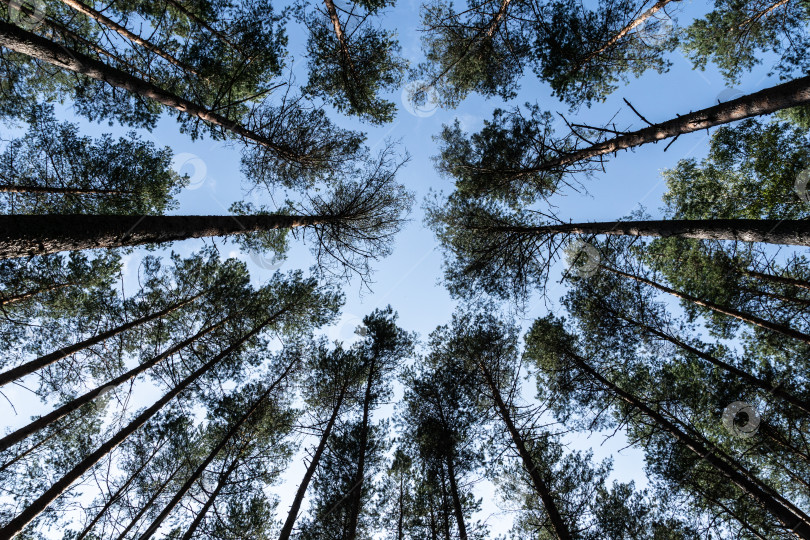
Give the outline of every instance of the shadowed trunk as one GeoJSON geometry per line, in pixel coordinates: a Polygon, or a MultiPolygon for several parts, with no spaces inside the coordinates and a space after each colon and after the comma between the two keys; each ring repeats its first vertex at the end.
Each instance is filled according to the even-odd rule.
{"type": "Polygon", "coordinates": [[[452,501],[458,529],[460,540],[468,540],[465,522],[459,493],[455,476],[455,472],[452,455],[449,452],[446,457],[446,462],[452,501]]]}
{"type": "Polygon", "coordinates": [[[77,284],[75,283],[63,283],[49,286],[17,295],[6,297],[0,293],[0,306],[3,306],[21,301],[42,293],[51,291],[77,284]]]}
{"type": "Polygon", "coordinates": [[[136,216],[114,215],[39,215],[9,216],[0,216],[0,259],[40,255],[65,251],[132,246],[153,243],[161,243],[194,238],[243,234],[254,232],[316,225],[329,219],[316,216],[263,215],[241,216],[136,216]]]}
{"type": "Polygon", "coordinates": [[[140,318],[114,328],[78,343],[64,347],[58,350],[1,373],[0,374],[0,387],[54,363],[88,347],[106,340],[128,330],[151,321],[165,316],[201,297],[205,293],[200,293],[192,297],[177,303],[173,304],[162,310],[140,318]]]}
{"type": "Polygon", "coordinates": [[[146,503],[140,509],[127,526],[122,533],[118,536],[116,540],[124,540],[129,531],[134,527],[141,518],[154,504],[159,496],[161,495],[168,485],[183,468],[186,463],[181,463],[158,487],[146,503]]]}
{"type": "Polygon", "coordinates": [[[348,531],[348,539],[353,540],[356,538],[359,516],[361,509],[362,497],[362,493],[365,471],[364,471],[368,441],[370,408],[372,397],[372,389],[374,378],[374,370],[376,362],[376,358],[372,358],[369,368],[369,372],[363,402],[363,412],[361,433],[360,440],[360,453],[358,459],[357,470],[352,485],[352,500],[350,509],[348,531]]]}
{"type": "Polygon", "coordinates": [[[742,273],[747,276],[756,278],[761,280],[779,284],[792,286],[808,290],[810,290],[810,283],[799,279],[753,271],[746,270],[742,270],[742,273]]]}
{"type": "Polygon", "coordinates": [[[229,467],[219,477],[217,485],[195,517],[195,518],[182,538],[182,540],[190,540],[194,534],[207,513],[213,505],[217,497],[227,482],[229,477],[237,467],[239,462],[237,456],[233,461],[229,467]]]}

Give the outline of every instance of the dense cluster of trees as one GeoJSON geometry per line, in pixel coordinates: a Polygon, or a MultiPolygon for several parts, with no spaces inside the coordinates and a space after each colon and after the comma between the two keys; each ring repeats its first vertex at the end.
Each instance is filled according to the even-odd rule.
{"type": "Polygon", "coordinates": [[[0,538],[127,539],[133,538],[469,540],[492,536],[478,485],[487,481],[513,517],[511,539],[595,539],[810,538],[810,265],[802,250],[810,245],[810,88],[806,0],[718,0],[685,27],[678,24],[679,0],[638,1],[512,0],[426,3],[422,8],[424,61],[410,67],[384,17],[389,0],[322,1],[281,8],[266,0],[56,1],[1,0],[0,5],[0,121],[15,128],[0,150],[0,392],[13,388],[40,402],[42,413],[0,433],[0,538]],[[677,48],[700,70],[713,64],[730,83],[765,61],[781,79],[764,89],[720,103],[696,102],[693,110],[654,124],[626,102],[645,127],[633,130],[568,122],[563,133],[538,105],[496,110],[477,134],[447,125],[438,136],[437,170],[454,181],[454,192],[427,200],[426,219],[445,251],[445,285],[460,302],[451,320],[422,338],[400,327],[393,307],[375,309],[365,316],[352,343],[326,341],[322,331],[339,317],[346,278],[368,283],[375,261],[389,254],[414,198],[397,177],[407,159],[394,144],[372,153],[362,133],[341,128],[329,110],[373,124],[392,122],[396,107],[387,95],[411,77],[417,102],[433,88],[444,106],[455,106],[473,92],[509,100],[533,75],[572,111],[602,102],[632,76],[666,71],[677,48]],[[573,185],[594,180],[612,154],[712,128],[707,156],[684,159],[662,173],[667,185],[660,216],[639,212],[608,222],[569,222],[555,215],[553,198],[573,185]],[[282,207],[236,201],[227,215],[170,215],[188,178],[172,170],[172,150],[146,142],[137,130],[154,128],[161,115],[174,116],[186,135],[227,141],[242,149],[242,172],[250,187],[287,198],[282,207]],[[243,262],[222,256],[214,243],[181,256],[166,248],[175,241],[212,236],[282,259],[292,241],[308,241],[315,263],[311,272],[279,271],[258,285],[243,262]],[[570,448],[572,438],[620,433],[644,459],[645,488],[614,478],[613,463],[570,448]],[[558,276],[565,286],[561,309],[522,326],[514,314],[558,276]],[[296,87],[286,51],[288,24],[306,34],[307,79],[296,87]],[[87,119],[125,130],[90,138],[75,123],[59,120],[62,103],[87,119]]]}

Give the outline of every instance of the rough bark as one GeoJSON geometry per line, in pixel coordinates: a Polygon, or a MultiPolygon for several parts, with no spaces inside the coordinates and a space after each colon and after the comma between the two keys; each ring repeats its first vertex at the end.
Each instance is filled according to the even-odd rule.
{"type": "Polygon", "coordinates": [[[322,455],[326,447],[329,436],[337,419],[347,390],[345,384],[339,395],[330,417],[324,429],[319,443],[302,480],[299,486],[287,517],[279,535],[279,540],[289,540],[299,511],[309,484],[317,468],[322,455]]]}
{"type": "Polygon", "coordinates": [[[32,502],[19,514],[0,529],[0,538],[12,538],[20,532],[78,479],[95,466],[98,462],[112,451],[132,434],[141,427],[170,401],[212,368],[224,358],[239,348],[242,344],[261,331],[272,319],[268,318],[211,360],[200,367],[152,405],[137,416],[131,422],[93,452],[88,455],[71,470],[58,480],[40,496],[32,502]]]}
{"type": "Polygon", "coordinates": [[[58,350],[1,373],[0,374],[0,387],[13,381],[30,374],[86,348],[106,340],[128,330],[165,316],[201,297],[205,293],[201,293],[169,306],[164,309],[124,324],[72,345],[64,347],[58,350]]]}
{"type": "Polygon", "coordinates": [[[64,251],[132,246],[153,243],[161,243],[192,238],[244,234],[252,232],[310,226],[320,224],[325,219],[314,216],[261,215],[245,216],[136,216],[114,215],[31,215],[11,216],[0,216],[0,259],[40,255],[64,251]]]}
{"type": "Polygon", "coordinates": [[[810,103],[810,76],[806,76],[726,102],[680,116],[676,118],[612,138],[582,149],[563,154],[556,158],[547,160],[531,171],[558,170],[575,163],[618,151],[701,130],[752,117],[769,114],[783,109],[810,103]]]}
{"type": "Polygon", "coordinates": [[[775,323],[765,320],[753,315],[741,312],[732,308],[724,307],[675,290],[650,280],[644,278],[602,265],[600,267],[616,274],[651,286],[661,291],[694,304],[731,317],[736,318],[746,323],[764,328],[806,343],[810,344],[810,335],[805,334],[787,326],[775,323]]]}
{"type": "Polygon", "coordinates": [[[569,528],[562,518],[548,486],[543,479],[519,431],[512,420],[510,412],[503,399],[490,371],[483,363],[478,363],[493,397],[498,413],[505,424],[516,447],[526,470],[530,477],[535,490],[542,502],[550,521],[555,535],[559,540],[568,540],[572,538],[569,528]]]}
{"type": "Polygon", "coordinates": [[[0,45],[14,51],[60,68],[72,71],[142,96],[230,131],[239,136],[253,141],[270,149],[278,155],[291,161],[304,162],[305,158],[265,137],[198,104],[164,90],[156,85],[138,78],[95,59],[3,21],[0,21],[0,45]]]}

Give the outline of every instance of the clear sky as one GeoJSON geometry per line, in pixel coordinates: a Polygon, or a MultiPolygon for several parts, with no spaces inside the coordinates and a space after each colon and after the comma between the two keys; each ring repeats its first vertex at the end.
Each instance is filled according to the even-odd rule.
{"type": "MultiPolygon", "coordinates": [[[[412,158],[400,173],[400,181],[417,196],[410,222],[398,236],[392,255],[376,264],[372,291],[363,293],[357,280],[345,284],[346,303],[340,323],[327,332],[332,338],[349,341],[361,318],[375,308],[391,304],[400,315],[400,326],[426,337],[436,326],[448,322],[455,304],[442,285],[441,256],[435,238],[423,223],[422,201],[430,190],[451,191],[451,181],[436,174],[431,158],[437,153],[434,138],[443,125],[458,119],[466,130],[477,131],[494,108],[530,102],[583,123],[601,125],[614,117],[618,128],[640,128],[642,123],[621,100],[626,97],[648,120],[659,121],[769,86],[775,81],[766,79],[767,68],[756,69],[733,88],[728,88],[716,70],[693,71],[690,63],[677,50],[671,57],[674,66],[664,75],[650,72],[615,92],[608,101],[573,113],[551,96],[549,90],[530,73],[524,79],[519,96],[507,104],[473,95],[454,110],[441,110],[429,106],[415,111],[404,99],[405,87],[389,97],[400,106],[394,123],[374,128],[335,114],[331,116],[340,126],[367,131],[369,147],[379,148],[386,139],[398,140],[412,158]]],[[[658,215],[664,186],[659,173],[685,157],[702,157],[707,150],[708,135],[704,132],[681,137],[664,153],[664,144],[651,145],[610,158],[605,172],[581,180],[588,193],[567,192],[554,199],[559,217],[573,221],[603,221],[618,218],[643,205],[653,216],[658,215]]],[[[152,133],[142,132],[143,137],[174,150],[178,171],[191,175],[191,184],[180,194],[177,214],[225,214],[232,202],[246,196],[255,201],[268,201],[268,193],[256,191],[247,195],[240,171],[238,146],[228,147],[212,140],[193,141],[180,133],[174,119],[164,119],[152,133]]],[[[598,459],[612,456],[615,462],[614,478],[644,485],[641,453],[631,450],[618,451],[626,444],[621,434],[604,443],[601,437],[570,438],[571,449],[592,449],[598,459]]],[[[397,29],[404,57],[415,65],[421,58],[418,0],[402,0],[384,16],[384,26],[397,29]]],[[[263,282],[275,269],[269,260],[239,252],[234,245],[215,240],[222,253],[247,261],[255,283],[263,282]]],[[[507,532],[510,516],[498,512],[498,503],[490,497],[491,488],[484,484],[477,488],[485,499],[484,512],[478,517],[489,522],[493,535],[507,532]]],[[[293,22],[288,29],[294,71],[301,85],[306,81],[303,31],[293,22]]],[[[546,299],[535,298],[522,316],[526,324],[549,310],[556,310],[564,288],[557,284],[546,299]]],[[[289,482],[275,491],[283,496],[279,510],[284,513],[303,472],[298,456],[285,475],[289,482]]],[[[307,268],[314,262],[306,247],[294,245],[281,270],[307,268]]],[[[107,132],[118,134],[128,131],[118,126],[94,125],[73,116],[69,108],[57,109],[62,117],[80,123],[88,134],[107,132]]],[[[682,26],[706,8],[701,2],[679,2],[677,16],[682,26]]],[[[173,244],[172,249],[184,255],[212,240],[191,240],[173,244]]],[[[128,261],[132,270],[144,252],[139,250],[128,261]]],[[[391,413],[392,405],[379,410],[380,417],[391,413]]],[[[532,384],[526,384],[525,396],[533,395],[532,384]]],[[[8,404],[0,402],[0,411],[7,413],[8,404]]]]}

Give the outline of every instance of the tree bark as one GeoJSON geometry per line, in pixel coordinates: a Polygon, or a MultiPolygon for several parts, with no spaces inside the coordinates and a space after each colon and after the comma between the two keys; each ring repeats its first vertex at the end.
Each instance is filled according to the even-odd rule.
{"type": "Polygon", "coordinates": [[[239,348],[242,344],[261,331],[273,318],[268,318],[216,356],[195,371],[138,416],[106,442],[86,457],[70,471],[58,480],[38,498],[32,502],[19,514],[0,529],[0,538],[11,538],[20,532],[78,479],[82,476],[133,433],[141,427],[170,401],[212,368],[224,358],[239,348]]]}
{"type": "Polygon", "coordinates": [[[49,286],[17,295],[4,298],[0,292],[0,306],[3,306],[18,302],[39,294],[66,287],[77,284],[75,283],[63,283],[49,286]]]}
{"type": "Polygon", "coordinates": [[[279,540],[289,540],[294,525],[304,497],[309,484],[317,468],[322,455],[326,447],[328,438],[338,417],[345,395],[348,386],[345,383],[339,395],[335,406],[322,434],[320,441],[296,493],[295,497],[285,522],[280,533],[279,540]]]}
{"type": "Polygon", "coordinates": [[[646,237],[676,237],[706,240],[723,240],[767,243],[785,245],[810,246],[810,220],[762,220],[740,219],[716,219],[712,220],[653,220],[555,224],[531,227],[513,226],[492,226],[486,230],[535,235],[580,234],[631,236],[646,237]]]}
{"type": "Polygon", "coordinates": [[[77,0],[59,0],[64,4],[94,20],[101,25],[110,29],[134,43],[146,49],[162,58],[173,65],[187,72],[197,76],[198,74],[194,69],[190,67],[159,47],[146,40],[105,16],[105,15],[77,0]]]}
{"type": "Polygon", "coordinates": [[[245,216],[136,216],[114,215],[0,215],[0,259],[48,254],[63,251],[121,247],[205,237],[244,234],[252,232],[310,226],[319,224],[329,219],[316,216],[261,215],[245,216]]]}
{"type": "Polygon", "coordinates": [[[546,161],[530,171],[535,172],[560,169],[566,166],[585,160],[650,143],[756,116],[765,115],[787,108],[810,103],[810,76],[806,76],[747,95],[739,98],[690,113],[632,132],[627,133],[546,161]]]}
{"type": "Polygon", "coordinates": [[[51,412],[7,435],[0,439],[0,453],[32,434],[48,426],[90,402],[110,389],[134,378],[193,343],[203,336],[209,333],[229,320],[232,316],[202,330],[193,336],[170,348],[146,362],[136,367],[104,384],[65,404],[51,412]]]}
{"type": "Polygon", "coordinates": [[[742,273],[747,276],[757,278],[761,280],[779,284],[792,286],[808,290],[810,290],[810,283],[798,279],[759,272],[747,270],[742,270],[742,273]]]}
{"type": "Polygon", "coordinates": [[[638,398],[609,381],[587,363],[584,358],[570,350],[565,352],[573,362],[606,389],[659,424],[661,428],[672,436],[700,458],[711,465],[780,521],[788,529],[801,538],[810,539],[810,518],[794,505],[765,486],[740,464],[735,462],[716,447],[707,448],[698,440],[684,432],[676,425],[668,420],[661,414],[653,410],[638,398]]]}
{"type": "Polygon", "coordinates": [[[4,372],[0,373],[0,387],[11,382],[34,372],[95,344],[99,343],[133,328],[165,316],[201,297],[205,293],[200,293],[177,303],[173,304],[162,310],[124,324],[101,333],[78,343],[62,348],[4,372]]]}
{"type": "Polygon", "coordinates": [[[468,539],[460,497],[456,481],[452,455],[448,453],[446,457],[446,462],[448,473],[448,477],[455,516],[459,533],[459,539],[462,540],[469,540],[468,539]]]}
{"type": "MultiPolygon", "coordinates": [[[[181,487],[163,510],[155,519],[147,530],[140,536],[138,540],[146,540],[153,535],[175,507],[185,496],[195,482],[201,477],[205,470],[230,441],[234,438],[249,419],[265,402],[278,385],[283,381],[298,362],[298,358],[294,358],[292,362],[288,364],[283,372],[252,405],[250,409],[231,427],[225,435],[181,487]]],[[[273,316],[265,322],[263,326],[267,324],[277,317],[273,316]]]]}
{"type": "Polygon", "coordinates": [[[191,539],[210,508],[211,508],[220,492],[227,482],[229,477],[237,467],[239,462],[237,456],[225,472],[221,473],[217,485],[195,517],[195,518],[184,535],[181,540],[191,540],[191,539]]]}
{"type": "Polygon", "coordinates": [[[744,313],[734,309],[721,306],[678,291],[644,278],[602,265],[598,266],[616,274],[651,286],[661,291],[694,304],[731,317],[736,318],[742,321],[804,342],[810,344],[810,335],[805,334],[792,328],[762,319],[753,315],[744,313]]]}
{"type": "Polygon", "coordinates": [[[505,403],[489,369],[482,362],[478,363],[493,397],[498,412],[506,426],[522,460],[524,466],[531,479],[535,490],[542,502],[551,523],[554,533],[559,540],[568,540],[572,538],[569,528],[562,518],[548,486],[544,481],[520,433],[512,420],[509,410],[505,403]]]}
{"type": "Polygon", "coordinates": [[[178,473],[182,470],[184,463],[181,463],[161,484],[152,495],[147,502],[143,505],[124,530],[117,538],[116,540],[124,540],[127,534],[137,523],[144,514],[152,507],[156,500],[178,473]]]}
{"type": "Polygon", "coordinates": [[[350,510],[348,529],[348,540],[355,540],[357,533],[357,529],[362,500],[362,492],[365,470],[364,472],[368,439],[370,409],[372,394],[372,386],[374,375],[374,370],[376,363],[376,357],[372,357],[369,369],[368,378],[364,395],[363,408],[362,424],[360,440],[360,453],[358,457],[358,462],[357,469],[354,480],[352,484],[352,502],[350,510]]]}
{"type": "Polygon", "coordinates": [[[241,125],[202,106],[165,90],[149,82],[145,81],[95,59],[3,21],[0,21],[0,45],[14,51],[67,70],[75,72],[142,96],[230,131],[237,135],[266,147],[284,159],[300,163],[307,162],[306,158],[241,125]]]}

